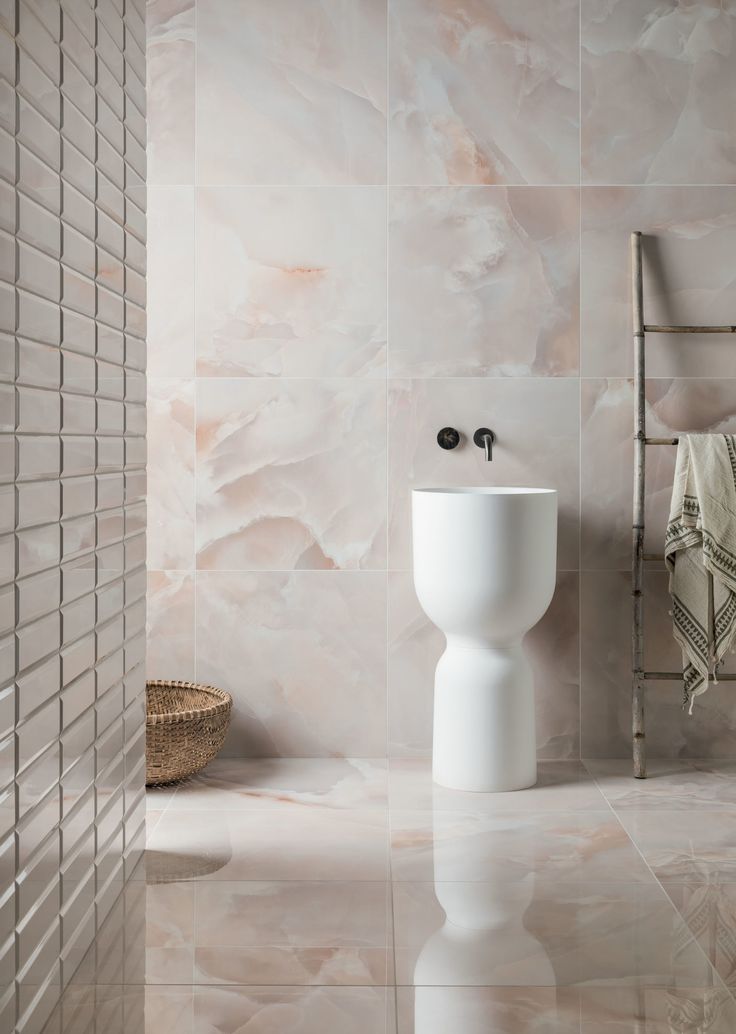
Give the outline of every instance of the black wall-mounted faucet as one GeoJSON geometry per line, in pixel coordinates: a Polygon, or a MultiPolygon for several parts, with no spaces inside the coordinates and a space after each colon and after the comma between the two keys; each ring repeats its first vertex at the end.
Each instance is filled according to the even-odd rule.
{"type": "Polygon", "coordinates": [[[492,461],[493,455],[493,445],[496,440],[496,436],[494,432],[487,428],[480,428],[474,433],[473,440],[475,445],[485,450],[485,458],[488,462],[492,461]]]}

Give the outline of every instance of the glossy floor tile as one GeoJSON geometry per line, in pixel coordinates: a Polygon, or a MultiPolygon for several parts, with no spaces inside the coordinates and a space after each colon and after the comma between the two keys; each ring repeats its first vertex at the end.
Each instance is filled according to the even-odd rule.
{"type": "Polygon", "coordinates": [[[543,762],[535,788],[499,795],[462,793],[433,785],[429,760],[223,758],[193,780],[148,794],[148,851],[66,990],[44,1034],[399,1034],[728,1034],[736,1030],[736,870],[730,856],[736,812],[730,780],[733,767],[721,762],[654,762],[647,782],[633,782],[626,762],[543,762]]]}

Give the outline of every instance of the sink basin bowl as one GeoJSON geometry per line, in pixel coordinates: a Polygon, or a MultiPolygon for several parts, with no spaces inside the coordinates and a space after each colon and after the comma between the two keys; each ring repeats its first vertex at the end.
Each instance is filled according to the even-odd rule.
{"type": "Polygon", "coordinates": [[[433,777],[439,784],[460,789],[490,792],[520,789],[536,782],[536,762],[533,678],[522,644],[523,636],[540,620],[551,601],[555,585],[557,524],[557,493],[553,489],[500,487],[416,488],[412,494],[414,584],[421,607],[446,636],[447,646],[438,664],[435,679],[433,750],[433,777]]]}

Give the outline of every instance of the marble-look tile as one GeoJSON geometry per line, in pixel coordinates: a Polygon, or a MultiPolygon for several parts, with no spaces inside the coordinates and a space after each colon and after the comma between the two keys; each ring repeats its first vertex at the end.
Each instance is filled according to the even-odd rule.
{"type": "Polygon", "coordinates": [[[708,811],[729,810],[736,806],[736,762],[663,760],[653,759],[647,764],[647,778],[643,780],[632,779],[631,761],[627,759],[590,759],[583,763],[595,781],[598,788],[615,810],[632,808],[640,810],[646,809],[689,810],[703,808],[708,811]]]}
{"type": "Polygon", "coordinates": [[[729,99],[736,89],[736,11],[731,4],[710,0],[694,3],[661,3],[657,0],[584,0],[582,7],[582,173],[587,183],[733,183],[736,179],[736,158],[733,151],[733,129],[729,99]]]}
{"type": "Polygon", "coordinates": [[[705,881],[691,884],[666,883],[665,889],[704,952],[726,986],[736,993],[736,946],[734,942],[734,930],[736,926],[736,884],[718,884],[705,881]]]}
{"type": "Polygon", "coordinates": [[[292,883],[282,882],[215,883],[192,884],[196,891],[195,978],[198,983],[256,984],[385,985],[393,980],[393,963],[391,955],[391,903],[390,884],[363,882],[292,883]]]}
{"type": "Polygon", "coordinates": [[[675,1031],[693,1033],[706,1030],[709,1034],[728,1034],[736,1028],[736,1002],[726,989],[717,983],[699,988],[681,987],[636,987],[614,986],[607,988],[579,988],[581,1032],[585,1034],[671,1034],[675,1031]]]}
{"type": "Polygon", "coordinates": [[[559,813],[529,812],[512,813],[403,811],[394,809],[391,816],[392,878],[396,881],[440,880],[465,882],[502,880],[512,882],[534,879],[552,882],[650,882],[652,876],[612,811],[559,813]]]}
{"type": "Polygon", "coordinates": [[[200,188],[197,203],[197,370],[201,376],[383,376],[386,342],[386,190],[380,187],[230,187],[200,188]]]}
{"type": "MultiPolygon", "coordinates": [[[[635,230],[643,232],[644,315],[646,324],[675,325],[733,324],[736,310],[736,281],[732,275],[732,258],[736,245],[736,187],[600,187],[581,190],[581,270],[581,370],[584,376],[630,376],[633,372],[630,288],[630,233],[635,230]]],[[[733,342],[719,335],[681,335],[649,334],[646,341],[648,377],[733,377],[733,342]]]]}
{"type": "Polygon", "coordinates": [[[195,252],[195,189],[190,186],[149,186],[147,192],[147,371],[149,378],[166,377],[194,377],[194,345],[195,289],[194,274],[195,252]]]}
{"type": "Polygon", "coordinates": [[[285,803],[282,809],[242,812],[168,810],[156,826],[148,846],[157,878],[185,879],[188,868],[191,878],[232,881],[249,880],[354,880],[385,881],[388,875],[388,827],[386,814],[376,809],[329,811],[285,803]]]}
{"type": "MultiPolygon", "coordinates": [[[[631,756],[631,617],[630,576],[628,572],[584,571],[581,577],[581,749],[583,758],[626,758],[631,756]]],[[[736,717],[734,713],[732,684],[724,682],[710,686],[706,694],[698,700],[691,716],[682,708],[683,690],[681,682],[658,681],[646,684],[646,699],[648,703],[647,740],[649,758],[732,758],[736,747],[736,717]]],[[[678,671],[682,663],[679,649],[672,636],[667,576],[663,569],[645,574],[645,664],[649,670],[678,671]]],[[[730,657],[727,667],[733,669],[736,658],[730,657]]]]}
{"type": "Polygon", "coordinates": [[[194,654],[195,638],[194,579],[191,572],[149,570],[148,575],[147,602],[147,639],[146,670],[148,678],[193,680],[195,673],[195,658],[194,654]]]}
{"type": "Polygon", "coordinates": [[[386,432],[385,385],[371,380],[261,380],[202,379],[197,382],[197,504],[198,568],[280,570],[298,568],[380,568],[385,565],[386,461],[386,432]]]}
{"type": "Polygon", "coordinates": [[[386,987],[210,986],[187,983],[183,985],[68,985],[45,1034],[170,1034],[242,1034],[315,1034],[396,1034],[394,990],[386,987]]]}
{"type": "Polygon", "coordinates": [[[194,182],[195,33],[195,0],[146,0],[147,120],[147,179],[149,184],[190,184],[194,182]]]}
{"type": "Polygon", "coordinates": [[[240,0],[197,0],[197,174],[199,183],[324,183],[381,183],[386,181],[386,4],[380,0],[353,0],[336,6],[328,0],[303,5],[284,0],[250,4],[244,18],[240,0]]]}
{"type": "Polygon", "coordinates": [[[227,810],[278,809],[288,802],[302,807],[324,809],[348,809],[383,808],[387,806],[388,774],[387,761],[380,759],[347,759],[332,757],[304,758],[272,757],[259,759],[217,757],[201,772],[180,786],[172,802],[172,808],[191,810],[227,810]]]}
{"type": "Polygon", "coordinates": [[[413,184],[570,183],[579,179],[579,101],[578,0],[533,0],[522,5],[512,0],[471,0],[470,4],[449,0],[394,0],[390,6],[390,175],[392,182],[413,184]]]}
{"type": "Polygon", "coordinates": [[[404,811],[419,810],[484,814],[525,813],[529,812],[562,813],[601,811],[605,808],[605,798],[582,763],[578,761],[541,761],[538,767],[538,780],[535,786],[525,790],[501,793],[483,794],[450,789],[433,783],[430,759],[405,759],[392,759],[389,764],[389,802],[391,808],[404,811]]]}
{"type": "Polygon", "coordinates": [[[221,686],[233,695],[234,707],[224,753],[251,756],[379,756],[385,753],[386,735],[386,575],[381,572],[328,572],[260,573],[197,572],[197,679],[221,686]]]}
{"type": "Polygon", "coordinates": [[[147,400],[148,446],[148,479],[149,487],[147,513],[147,560],[149,567],[155,570],[191,570],[194,566],[195,455],[195,385],[193,380],[149,379],[147,400]]]}
{"type": "Polygon", "coordinates": [[[532,878],[520,883],[395,883],[394,888],[394,915],[397,984],[422,986],[609,987],[613,986],[706,988],[714,979],[713,970],[684,923],[657,883],[624,884],[534,882],[532,878]]]}
{"type": "Polygon", "coordinates": [[[236,1034],[247,1029],[247,1034],[329,1034],[348,1031],[352,1034],[395,1034],[395,1012],[393,988],[351,987],[326,987],[292,987],[250,987],[195,988],[193,1034],[236,1034]]]}
{"type": "Polygon", "coordinates": [[[575,1034],[580,1034],[579,996],[576,989],[544,987],[448,987],[435,986],[405,987],[396,988],[398,1034],[431,1034],[442,1031],[456,1031],[465,1034],[575,1034]]]}
{"type": "Polygon", "coordinates": [[[394,380],[389,383],[389,527],[390,531],[389,566],[393,569],[411,570],[411,488],[439,485],[521,485],[554,488],[558,490],[558,567],[563,570],[578,569],[579,490],[579,382],[572,378],[521,378],[457,379],[394,380]],[[488,426],[497,434],[492,463],[486,462],[482,451],[471,442],[475,429],[488,426]],[[460,445],[453,451],[439,449],[435,435],[444,426],[453,426],[464,434],[460,445]]]}
{"type": "Polygon", "coordinates": [[[563,376],[577,373],[579,345],[579,191],[574,188],[437,187],[405,188],[392,190],[389,228],[390,370],[392,376],[415,377],[534,375],[563,376]]]}
{"type": "MultiPolygon", "coordinates": [[[[581,566],[585,569],[629,570],[631,562],[631,518],[634,460],[633,422],[634,394],[632,382],[621,378],[587,379],[581,381],[581,566]]],[[[647,435],[654,437],[671,437],[682,431],[732,434],[736,432],[736,379],[653,379],[646,382],[647,410],[647,435]]],[[[671,498],[677,447],[660,446],[648,448],[646,459],[646,518],[645,547],[646,552],[662,554],[671,498]]],[[[729,351],[733,346],[726,343],[724,347],[729,351]]]]}
{"type": "MultiPolygon", "coordinates": [[[[416,599],[411,574],[407,572],[390,572],[389,577],[389,623],[390,645],[388,676],[389,694],[389,753],[397,757],[428,755],[431,751],[434,668],[444,648],[444,636],[425,616],[416,599]]],[[[547,613],[524,641],[535,673],[538,757],[543,758],[574,758],[579,754],[579,708],[578,577],[575,572],[560,572],[554,598],[547,613]]]]}
{"type": "Polygon", "coordinates": [[[660,809],[620,809],[618,817],[656,876],[663,883],[687,883],[703,881],[714,883],[736,883],[736,856],[733,849],[736,836],[736,809],[710,811],[706,804],[687,810],[669,810],[664,800],[660,809]]]}

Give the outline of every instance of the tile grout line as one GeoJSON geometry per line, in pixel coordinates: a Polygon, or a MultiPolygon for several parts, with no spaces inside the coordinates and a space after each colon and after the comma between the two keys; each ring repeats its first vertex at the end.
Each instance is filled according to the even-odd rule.
{"type": "Polygon", "coordinates": [[[391,346],[389,301],[390,297],[390,215],[391,209],[390,164],[390,0],[386,1],[385,11],[386,51],[386,170],[385,198],[386,210],[385,275],[386,335],[384,441],[385,457],[385,627],[385,702],[386,730],[384,743],[386,774],[386,808],[388,880],[387,891],[389,895],[390,913],[390,938],[388,948],[390,956],[387,960],[386,972],[387,988],[384,1009],[384,1027],[387,1034],[392,1034],[388,1029],[389,1013],[393,1013],[393,1033],[398,1034],[398,996],[396,986],[396,937],[392,851],[392,829],[390,788],[391,782],[390,763],[391,741],[390,630],[390,591],[391,587],[389,550],[390,546],[390,448],[389,408],[391,379],[391,346]],[[393,994],[393,1009],[388,1002],[389,994],[393,994]],[[392,981],[392,991],[388,986],[389,977],[392,981]]]}

